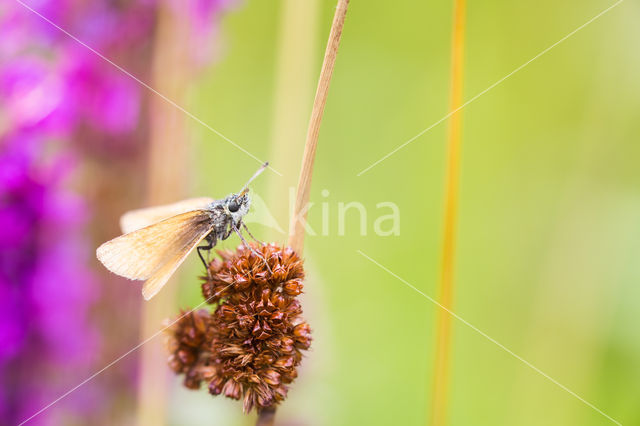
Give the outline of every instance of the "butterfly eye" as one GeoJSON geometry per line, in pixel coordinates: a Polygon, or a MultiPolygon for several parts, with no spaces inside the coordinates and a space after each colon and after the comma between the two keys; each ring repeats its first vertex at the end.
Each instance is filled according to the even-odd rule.
{"type": "Polygon", "coordinates": [[[228,208],[230,212],[237,212],[239,209],[239,204],[234,200],[229,203],[228,208]]]}

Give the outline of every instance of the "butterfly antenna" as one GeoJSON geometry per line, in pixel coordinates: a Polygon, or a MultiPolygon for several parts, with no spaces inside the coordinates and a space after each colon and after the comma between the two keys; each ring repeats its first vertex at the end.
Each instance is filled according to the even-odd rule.
{"type": "Polygon", "coordinates": [[[240,191],[240,195],[245,195],[248,191],[248,185],[256,178],[269,166],[269,162],[265,162],[254,174],[248,181],[244,186],[241,192],[240,191]]]}

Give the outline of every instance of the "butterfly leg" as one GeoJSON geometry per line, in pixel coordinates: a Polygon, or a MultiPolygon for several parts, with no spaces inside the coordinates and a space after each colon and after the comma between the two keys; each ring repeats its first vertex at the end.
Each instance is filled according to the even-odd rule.
{"type": "Polygon", "coordinates": [[[252,239],[257,242],[264,247],[265,243],[259,240],[255,237],[252,234],[247,226],[244,222],[241,222],[241,224],[243,228],[252,239]]]}
{"type": "Polygon", "coordinates": [[[235,225],[236,224],[231,223],[231,228],[232,226],[233,231],[235,231],[245,246],[251,250],[253,254],[257,256],[261,259],[262,259],[265,265],[271,274],[273,272],[268,264],[268,263],[265,257],[260,253],[255,250],[246,240],[240,231],[235,225]]]}
{"type": "Polygon", "coordinates": [[[200,259],[205,267],[210,279],[209,263],[204,258],[202,254],[202,250],[207,252],[207,260],[209,259],[209,255],[212,248],[216,245],[217,241],[216,235],[212,233],[210,236],[207,236],[207,245],[199,246],[197,247],[197,251],[200,259]]]}

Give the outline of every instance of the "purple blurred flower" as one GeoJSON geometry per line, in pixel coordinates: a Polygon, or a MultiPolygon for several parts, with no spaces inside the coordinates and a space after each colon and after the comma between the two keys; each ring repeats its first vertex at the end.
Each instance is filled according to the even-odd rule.
{"type": "Polygon", "coordinates": [[[68,91],[68,82],[56,72],[55,65],[48,63],[39,57],[27,56],[20,56],[9,62],[0,69],[0,110],[3,110],[5,126],[9,125],[11,129],[27,130],[37,126],[39,133],[46,131],[54,133],[68,132],[73,124],[71,110],[66,98],[68,91]]]}
{"type": "MultiPolygon", "coordinates": [[[[78,155],[126,157],[132,146],[139,145],[146,126],[145,106],[148,90],[124,73],[17,2],[4,0],[0,5],[0,343],[0,424],[16,424],[35,413],[90,374],[102,344],[101,336],[90,320],[90,309],[97,303],[98,292],[96,279],[88,266],[93,250],[85,232],[90,213],[83,198],[69,189],[68,180],[74,177],[78,155]]],[[[142,80],[147,81],[151,73],[151,51],[158,7],[169,3],[181,19],[187,19],[194,58],[200,66],[211,60],[211,48],[219,17],[235,0],[127,0],[23,0],[29,7],[142,80]]],[[[72,417],[84,423],[103,400],[104,390],[93,381],[55,406],[63,409],[47,410],[29,424],[67,424],[72,417]]]]}
{"type": "Polygon", "coordinates": [[[19,307],[14,301],[20,297],[19,290],[10,285],[4,278],[0,278],[0,342],[3,342],[0,346],[0,363],[5,363],[7,360],[15,357],[21,349],[25,339],[26,333],[19,307]]]}
{"type": "Polygon", "coordinates": [[[123,136],[131,133],[138,127],[141,105],[141,89],[139,84],[109,64],[102,62],[98,62],[92,52],[80,51],[75,54],[66,71],[69,82],[69,90],[68,95],[74,104],[83,106],[77,110],[77,119],[94,129],[99,133],[104,132],[112,136],[123,136]]]}
{"type": "MultiPolygon", "coordinates": [[[[192,30],[196,37],[204,41],[208,39],[216,28],[217,27],[214,23],[221,12],[230,7],[234,3],[230,0],[195,0],[186,5],[189,9],[189,17],[192,24],[192,30]]],[[[181,7],[185,7],[184,2],[181,7]]]]}
{"type": "MultiPolygon", "coordinates": [[[[0,139],[0,332],[3,344],[0,353],[0,370],[4,389],[10,389],[14,396],[21,394],[23,388],[34,386],[53,394],[64,392],[72,380],[81,379],[94,359],[98,342],[97,333],[88,322],[88,310],[96,297],[96,282],[86,265],[88,248],[81,233],[87,216],[83,202],[64,188],[64,180],[72,165],[65,156],[58,154],[47,158],[44,154],[51,143],[38,140],[26,131],[23,135],[0,139]],[[66,380],[53,379],[61,374],[66,380]]],[[[13,424],[24,419],[16,417],[33,400],[13,397],[0,411],[4,415],[0,423],[13,424]]]]}
{"type": "Polygon", "coordinates": [[[218,30],[218,23],[223,12],[227,11],[233,6],[238,3],[238,0],[194,0],[187,2],[179,0],[164,0],[168,3],[175,15],[182,16],[187,20],[190,30],[191,47],[190,52],[197,65],[204,66],[211,61],[214,54],[213,48],[214,48],[213,42],[218,30]]]}

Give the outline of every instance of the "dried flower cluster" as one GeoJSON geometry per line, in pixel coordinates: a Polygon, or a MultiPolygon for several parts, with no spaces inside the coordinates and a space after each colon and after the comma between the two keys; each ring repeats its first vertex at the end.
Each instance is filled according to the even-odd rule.
{"type": "Polygon", "coordinates": [[[304,272],[301,259],[289,248],[281,248],[274,244],[253,247],[267,260],[268,268],[262,259],[243,245],[236,252],[219,251],[220,258],[212,261],[202,286],[203,294],[208,303],[218,305],[211,315],[205,310],[191,312],[183,316],[172,326],[169,339],[170,365],[177,374],[185,374],[185,386],[197,389],[202,381],[207,381],[210,393],[243,400],[244,411],[248,412],[254,407],[259,410],[281,402],[286,396],[289,384],[297,377],[297,368],[302,358],[302,350],[309,349],[311,341],[309,325],[301,319],[302,310],[297,297],[302,291],[304,272]]]}
{"type": "Polygon", "coordinates": [[[210,350],[212,339],[212,315],[205,309],[195,311],[182,312],[178,319],[171,327],[171,334],[168,340],[168,349],[171,354],[169,358],[169,366],[174,372],[185,375],[184,385],[190,389],[198,389],[202,381],[210,380],[212,376],[212,370],[210,366],[212,355],[210,350]]]}

